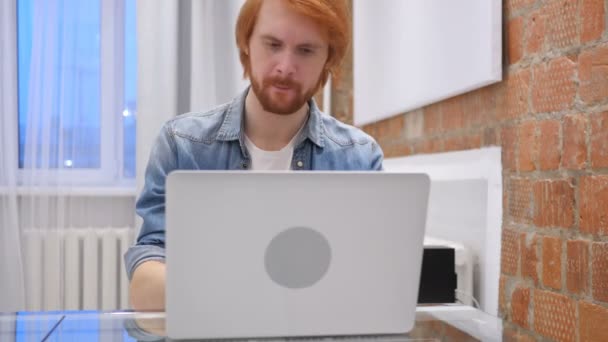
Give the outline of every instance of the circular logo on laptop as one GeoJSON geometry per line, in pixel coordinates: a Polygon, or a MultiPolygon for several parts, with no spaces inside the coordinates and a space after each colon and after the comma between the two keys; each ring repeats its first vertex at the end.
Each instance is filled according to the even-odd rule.
{"type": "Polygon", "coordinates": [[[331,249],[327,240],[322,234],[311,228],[299,227],[294,227],[283,231],[276,235],[270,242],[265,253],[265,268],[271,279],[278,284],[284,287],[292,289],[297,289],[309,287],[318,282],[326,273],[329,267],[331,259],[331,249]]]}

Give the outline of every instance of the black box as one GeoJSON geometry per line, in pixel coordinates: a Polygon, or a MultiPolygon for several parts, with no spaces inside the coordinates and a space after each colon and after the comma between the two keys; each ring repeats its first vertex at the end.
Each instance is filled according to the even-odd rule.
{"type": "Polygon", "coordinates": [[[424,249],[419,290],[418,299],[418,304],[443,303],[456,303],[457,276],[455,272],[455,252],[453,248],[441,246],[425,246],[424,249]]]}

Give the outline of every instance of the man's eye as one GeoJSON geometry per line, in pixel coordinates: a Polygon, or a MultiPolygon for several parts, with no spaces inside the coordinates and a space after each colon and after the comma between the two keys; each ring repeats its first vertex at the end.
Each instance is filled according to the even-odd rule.
{"type": "Polygon", "coordinates": [[[267,44],[267,45],[270,49],[275,50],[276,50],[280,48],[280,43],[272,42],[268,43],[267,44]]]}
{"type": "Polygon", "coordinates": [[[309,48],[300,48],[299,50],[300,54],[305,55],[310,55],[314,53],[314,50],[313,50],[309,48]]]}

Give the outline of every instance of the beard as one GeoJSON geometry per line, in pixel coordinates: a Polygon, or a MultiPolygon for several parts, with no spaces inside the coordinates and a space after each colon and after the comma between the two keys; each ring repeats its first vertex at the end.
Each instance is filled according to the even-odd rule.
{"type": "Polygon", "coordinates": [[[302,85],[290,78],[272,77],[265,78],[260,82],[252,76],[251,79],[252,89],[264,110],[268,112],[283,115],[289,115],[295,113],[310,100],[317,90],[311,89],[304,92],[302,90],[302,85]],[[276,86],[288,90],[285,92],[277,92],[272,88],[276,86]]]}

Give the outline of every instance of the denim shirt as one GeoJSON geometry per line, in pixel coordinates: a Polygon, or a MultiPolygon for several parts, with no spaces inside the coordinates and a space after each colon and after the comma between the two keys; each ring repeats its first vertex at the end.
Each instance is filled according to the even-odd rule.
{"type": "MultiPolygon", "coordinates": [[[[165,261],[165,179],[170,172],[177,169],[188,170],[247,170],[251,163],[250,156],[244,144],[243,117],[247,90],[230,102],[204,113],[190,113],[181,115],[165,123],[153,146],[145,173],[145,185],[136,204],[136,213],[144,219],[136,244],[130,247],[124,256],[126,269],[130,280],[136,267],[144,261],[153,260],[165,261]]],[[[309,107],[308,119],[295,142],[291,170],[308,170],[365,171],[382,170],[383,154],[381,149],[374,139],[359,129],[345,124],[321,112],[312,98],[308,103],[309,107]]]]}

